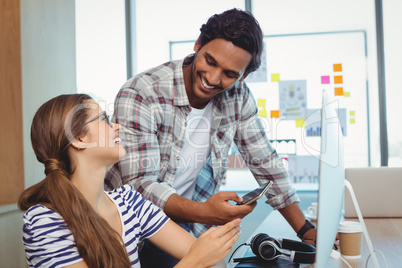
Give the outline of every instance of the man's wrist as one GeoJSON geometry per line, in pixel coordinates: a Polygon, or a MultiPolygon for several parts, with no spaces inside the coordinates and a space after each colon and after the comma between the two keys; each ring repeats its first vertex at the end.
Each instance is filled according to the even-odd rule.
{"type": "Polygon", "coordinates": [[[306,232],[313,228],[315,229],[316,228],[314,224],[313,224],[308,220],[306,219],[305,223],[300,229],[297,233],[297,235],[300,239],[304,239],[303,238],[306,232]]]}

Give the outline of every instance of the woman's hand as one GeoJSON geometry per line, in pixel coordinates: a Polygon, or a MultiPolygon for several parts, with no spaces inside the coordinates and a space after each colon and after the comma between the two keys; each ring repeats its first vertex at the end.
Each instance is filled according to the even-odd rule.
{"type": "Polygon", "coordinates": [[[176,267],[209,267],[214,265],[218,263],[224,259],[227,254],[229,254],[232,249],[232,245],[236,242],[240,234],[240,219],[236,219],[226,224],[218,227],[213,227],[208,230],[201,235],[194,243],[191,247],[188,253],[176,267]]]}

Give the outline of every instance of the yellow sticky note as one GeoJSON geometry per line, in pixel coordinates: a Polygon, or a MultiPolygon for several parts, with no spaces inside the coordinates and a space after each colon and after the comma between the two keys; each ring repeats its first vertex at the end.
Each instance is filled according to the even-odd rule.
{"type": "Polygon", "coordinates": [[[344,96],[346,97],[350,97],[350,92],[344,92],[344,96]]]}
{"type": "Polygon", "coordinates": [[[343,76],[334,76],[334,83],[337,84],[342,84],[343,82],[343,76]]]}
{"type": "Polygon", "coordinates": [[[280,75],[278,74],[271,74],[271,82],[280,82],[280,75]]]}
{"type": "Polygon", "coordinates": [[[259,112],[260,117],[265,118],[269,117],[267,116],[267,112],[265,108],[261,110],[259,110],[258,114],[259,112]]]}
{"type": "Polygon", "coordinates": [[[350,116],[355,116],[355,111],[350,111],[350,116]]]}
{"type": "Polygon", "coordinates": [[[257,106],[260,107],[265,108],[266,102],[266,100],[264,99],[258,99],[257,102],[257,106]]]}
{"type": "Polygon", "coordinates": [[[335,96],[344,96],[343,87],[335,87],[335,96]]]}
{"type": "Polygon", "coordinates": [[[333,64],[333,68],[334,72],[342,72],[342,64],[333,64]]]}
{"type": "Polygon", "coordinates": [[[264,99],[258,99],[257,102],[257,107],[261,108],[258,112],[260,116],[265,118],[267,117],[266,104],[266,100],[264,99]]]}
{"type": "Polygon", "coordinates": [[[280,111],[278,110],[271,110],[270,112],[271,118],[280,118],[280,111]]]}
{"type": "Polygon", "coordinates": [[[304,127],[305,125],[305,118],[297,118],[295,119],[296,125],[296,127],[304,127]]]}
{"type": "Polygon", "coordinates": [[[355,118],[351,118],[350,121],[351,124],[355,124],[355,118]]]}

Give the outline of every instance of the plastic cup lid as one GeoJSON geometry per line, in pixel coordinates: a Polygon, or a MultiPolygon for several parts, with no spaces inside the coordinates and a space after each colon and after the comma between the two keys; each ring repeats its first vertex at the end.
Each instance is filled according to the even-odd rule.
{"type": "Polygon", "coordinates": [[[361,222],[349,221],[342,221],[344,222],[340,222],[338,230],[338,232],[345,233],[349,233],[362,232],[363,230],[362,225],[359,223],[361,222]]]}

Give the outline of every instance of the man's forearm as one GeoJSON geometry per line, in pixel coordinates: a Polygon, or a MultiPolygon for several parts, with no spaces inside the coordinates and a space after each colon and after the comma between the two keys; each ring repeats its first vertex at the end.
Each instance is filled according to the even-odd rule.
{"type": "Polygon", "coordinates": [[[288,222],[294,230],[297,233],[300,229],[305,223],[305,217],[298,205],[299,204],[295,202],[285,208],[279,209],[279,211],[282,215],[288,222]]]}
{"type": "MultiPolygon", "coordinates": [[[[294,202],[289,206],[279,210],[280,212],[292,227],[297,234],[306,223],[306,221],[304,215],[300,208],[299,209],[298,203],[294,202]]],[[[311,245],[316,246],[316,238],[317,232],[316,228],[311,228],[307,230],[306,231],[301,233],[305,233],[299,237],[305,242],[311,245]]]]}
{"type": "Polygon", "coordinates": [[[176,194],[172,194],[167,201],[165,206],[164,211],[170,218],[176,222],[202,222],[202,203],[198,203],[188,199],[180,196],[176,194]]]}

